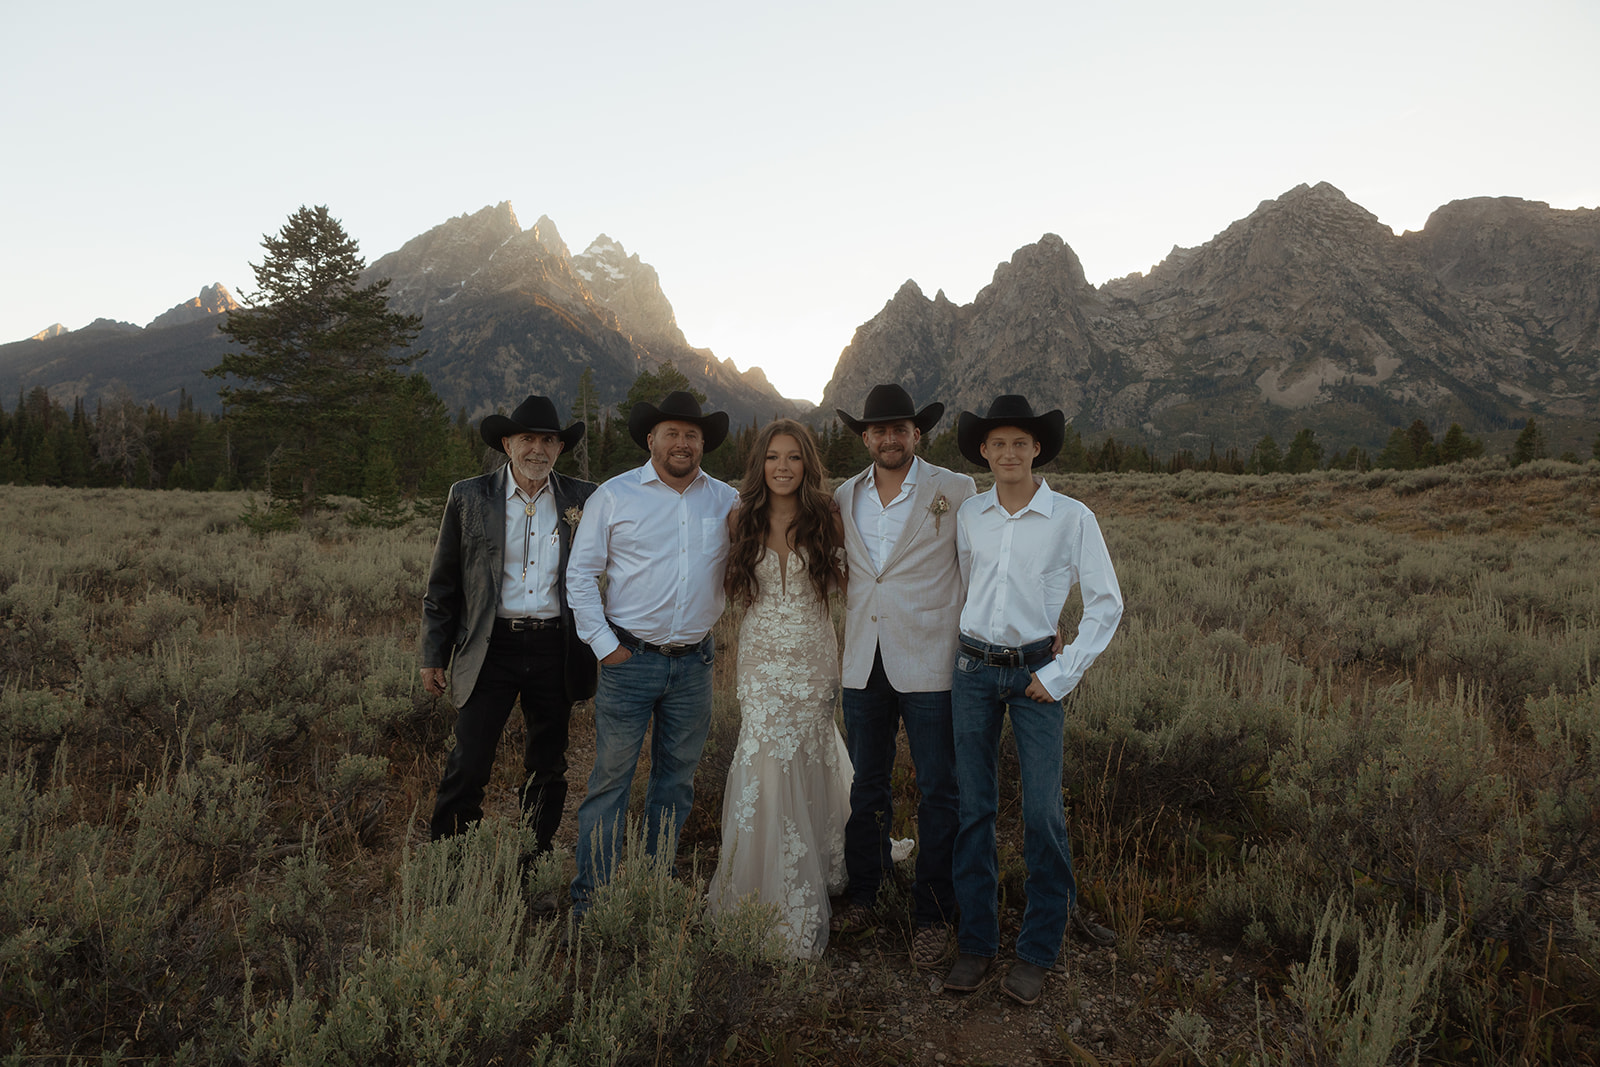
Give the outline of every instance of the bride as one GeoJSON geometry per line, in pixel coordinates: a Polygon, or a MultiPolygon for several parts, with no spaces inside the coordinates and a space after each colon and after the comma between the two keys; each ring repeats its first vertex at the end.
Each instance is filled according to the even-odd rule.
{"type": "Polygon", "coordinates": [[[829,898],[845,884],[843,829],[848,818],[852,768],[833,716],[841,682],[837,643],[828,608],[827,592],[844,584],[841,522],[823,488],[820,456],[810,430],[793,420],[779,419],[762,428],[751,452],[737,506],[729,516],[730,544],[726,583],[730,599],[746,608],[739,637],[735,691],[741,707],[741,727],[724,794],[720,861],[708,894],[714,911],[753,893],[778,912],[780,928],[795,956],[820,956],[828,940],[829,898]]]}

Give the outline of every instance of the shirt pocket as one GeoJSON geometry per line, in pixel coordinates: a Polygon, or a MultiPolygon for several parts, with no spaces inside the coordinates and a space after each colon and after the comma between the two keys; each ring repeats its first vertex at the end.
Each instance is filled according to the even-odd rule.
{"type": "Polygon", "coordinates": [[[702,520],[702,550],[708,557],[717,558],[725,554],[728,546],[726,524],[725,520],[708,518],[702,520]]]}

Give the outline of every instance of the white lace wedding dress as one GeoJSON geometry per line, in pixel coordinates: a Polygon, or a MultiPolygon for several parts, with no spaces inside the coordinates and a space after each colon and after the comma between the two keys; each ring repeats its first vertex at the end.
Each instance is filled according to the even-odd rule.
{"type": "Polygon", "coordinates": [[[774,551],[767,550],[755,568],[760,592],[746,613],[740,630],[735,689],[741,708],[741,729],[725,788],[720,859],[708,895],[713,910],[753,893],[779,913],[780,928],[795,956],[819,956],[827,944],[830,896],[845,885],[844,840],[853,770],[833,716],[841,679],[837,643],[825,602],[820,604],[798,551],[790,553],[785,574],[774,551]]]}

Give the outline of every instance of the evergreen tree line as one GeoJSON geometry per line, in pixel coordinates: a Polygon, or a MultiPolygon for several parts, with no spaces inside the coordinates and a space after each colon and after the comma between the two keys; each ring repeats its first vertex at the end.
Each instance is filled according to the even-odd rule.
{"type": "MultiPolygon", "coordinates": [[[[0,403],[0,483],[78,487],[267,491],[276,499],[296,503],[300,485],[291,478],[275,481],[275,454],[282,460],[282,442],[265,427],[254,427],[232,415],[197,411],[191,397],[181,393],[176,412],[135,400],[124,390],[87,408],[80,398],[68,409],[40,386],[19,395],[9,413],[0,403]]],[[[451,483],[500,462],[498,454],[488,452],[463,408],[452,418],[424,378],[415,374],[402,377],[403,406],[370,420],[356,451],[346,450],[320,470],[318,495],[356,496],[381,511],[413,500],[440,501],[451,483]]],[[[1246,455],[1233,448],[1201,454],[1184,449],[1159,458],[1141,444],[1119,442],[1113,435],[1088,446],[1069,424],[1060,456],[1044,469],[1075,472],[1176,472],[1191,470],[1240,474],[1297,473],[1320,469],[1416,469],[1453,463],[1484,454],[1484,445],[1453,423],[1437,442],[1423,420],[1395,430],[1376,457],[1357,447],[1326,456],[1313,431],[1300,429],[1285,451],[1267,434],[1246,455]]],[[[628,435],[627,414],[640,399],[654,402],[675,389],[689,389],[688,380],[669,363],[638,376],[622,404],[603,407],[594,401],[593,371],[585,371],[570,417],[587,422],[586,440],[556,464],[561,472],[601,480],[642,464],[648,456],[628,435]]],[[[819,446],[831,477],[846,477],[864,468],[869,460],[861,440],[835,418],[818,431],[819,446]]],[[[760,424],[753,420],[730,431],[728,441],[703,460],[706,471],[725,480],[740,477],[760,424]]],[[[918,452],[931,462],[972,473],[976,468],[959,455],[954,427],[927,438],[918,452]]],[[[1507,457],[1513,466],[1550,455],[1536,421],[1527,422],[1507,457]]],[[[506,412],[521,397],[500,406],[506,412]]],[[[1593,454],[1600,459],[1599,436],[1593,454]]]]}
{"type": "MultiPolygon", "coordinates": [[[[0,483],[80,487],[121,487],[201,490],[268,489],[280,441],[232,416],[198,412],[189,396],[181,393],[177,412],[138,402],[125,392],[87,408],[79,398],[69,411],[39,386],[17,398],[10,413],[0,404],[0,483]]],[[[361,451],[325,472],[322,493],[363,496],[374,471],[383,471],[402,496],[414,496],[447,485],[453,472],[474,473],[480,460],[476,434],[466,429],[464,413],[453,421],[424,380],[414,375],[406,387],[422,410],[373,419],[361,451]]]]}

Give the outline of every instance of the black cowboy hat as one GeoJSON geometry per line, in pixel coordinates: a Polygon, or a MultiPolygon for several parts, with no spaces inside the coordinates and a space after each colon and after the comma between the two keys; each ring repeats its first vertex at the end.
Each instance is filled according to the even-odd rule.
{"type": "Polygon", "coordinates": [[[867,394],[862,417],[857,420],[842,409],[835,409],[844,424],[857,434],[863,433],[869,424],[910,420],[922,434],[926,434],[937,424],[945,409],[942,403],[931,403],[917,413],[910,395],[898,384],[879,384],[867,394]]]}
{"type": "Polygon", "coordinates": [[[992,430],[1004,427],[1015,427],[1028,433],[1040,444],[1040,451],[1033,461],[1033,466],[1042,467],[1057,456],[1064,442],[1065,416],[1059,408],[1042,415],[1035,415],[1027,399],[1019,395],[1009,394],[997,397],[985,417],[963,410],[958,417],[957,443],[962,456],[982,468],[989,465],[978,449],[992,430]]]}
{"type": "Polygon", "coordinates": [[[585,435],[585,424],[579,421],[564,429],[559,428],[559,420],[553,402],[546,397],[530,395],[513,412],[509,417],[498,414],[487,415],[480,423],[480,435],[488,446],[503,453],[502,439],[522,433],[548,433],[557,435],[562,442],[564,451],[571,448],[585,435]]]}
{"type": "Polygon", "coordinates": [[[678,421],[696,424],[703,434],[703,452],[710,453],[726,439],[729,423],[727,412],[715,411],[702,414],[699,402],[687,391],[676,391],[667,395],[658,406],[645,402],[636,403],[629,416],[628,428],[631,437],[640,447],[648,450],[648,436],[657,424],[664,421],[678,421]]]}

